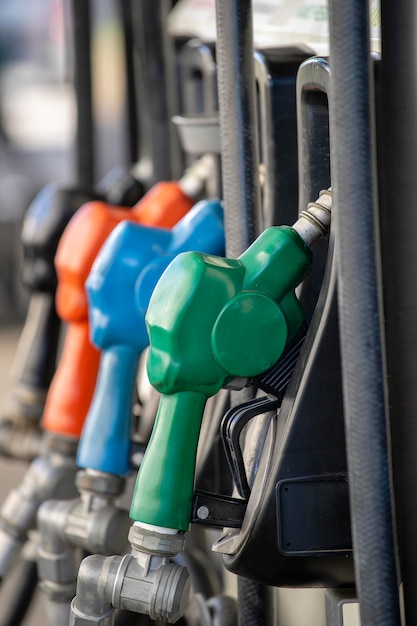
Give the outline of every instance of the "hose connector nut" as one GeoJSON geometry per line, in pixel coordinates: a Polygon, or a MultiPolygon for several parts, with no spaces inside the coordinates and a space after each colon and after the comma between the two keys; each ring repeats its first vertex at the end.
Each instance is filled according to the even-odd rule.
{"type": "Polygon", "coordinates": [[[331,188],[321,191],[317,200],[308,204],[307,209],[301,212],[297,221],[292,227],[301,237],[308,246],[312,246],[321,236],[326,236],[328,232],[330,225],[332,205],[332,197],[331,188]]]}
{"type": "Polygon", "coordinates": [[[86,470],[78,470],[75,481],[77,487],[80,493],[89,493],[96,496],[103,496],[109,499],[114,499],[121,495],[124,491],[125,485],[125,479],[117,475],[88,469],[86,470]]]}
{"type": "Polygon", "coordinates": [[[164,557],[170,557],[176,555],[184,549],[185,537],[183,533],[167,534],[155,531],[133,524],[130,529],[128,537],[133,549],[147,554],[164,557]]]}

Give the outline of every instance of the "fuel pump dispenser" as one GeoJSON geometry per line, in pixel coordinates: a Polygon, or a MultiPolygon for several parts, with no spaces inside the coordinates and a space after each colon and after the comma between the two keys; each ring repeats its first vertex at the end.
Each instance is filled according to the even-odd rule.
{"type": "Polygon", "coordinates": [[[0,511],[0,574],[4,576],[26,538],[28,530],[35,527],[38,507],[44,501],[54,497],[67,499],[77,496],[74,481],[76,472],[75,455],[84,420],[92,399],[100,359],[99,351],[89,342],[88,312],[87,299],[84,284],[96,256],[105,239],[119,222],[125,219],[137,221],[143,224],[172,226],[189,210],[193,203],[192,197],[199,194],[204,186],[205,170],[198,161],[178,182],[169,182],[156,184],[132,210],[108,207],[105,203],[97,202],[87,204],[75,215],[60,241],[55,261],[58,275],[57,304],[58,313],[69,325],[59,366],[50,387],[43,416],[43,453],[33,461],[20,486],[10,492],[0,511]]]}
{"type": "Polygon", "coordinates": [[[74,548],[79,546],[92,553],[106,554],[123,553],[129,522],[127,513],[116,506],[115,501],[122,491],[126,476],[130,470],[131,408],[138,358],[149,343],[144,318],[152,291],[162,271],[178,253],[191,249],[216,254],[224,251],[223,214],[219,200],[199,202],[171,231],[125,222],[115,229],[99,253],[87,282],[90,305],[91,334],[94,345],[103,350],[95,394],[86,419],[77,454],[77,465],[83,469],[78,472],[76,481],[81,497],[69,502],[50,500],[41,506],[38,515],[40,542],[38,554],[38,569],[42,589],[48,597],[49,611],[54,607],[52,623],[68,623],[69,603],[75,594],[76,574],[74,548]]]}
{"type": "Polygon", "coordinates": [[[132,554],[105,558],[97,555],[85,559],[80,566],[76,596],[72,602],[71,625],[99,621],[103,624],[111,624],[112,608],[124,608],[174,623],[184,612],[190,585],[187,569],[171,560],[184,546],[184,533],[189,529],[193,499],[195,456],[205,401],[222,387],[238,379],[237,385],[243,387],[248,380],[272,369],[284,352],[287,344],[297,335],[304,323],[303,313],[294,292],[311,267],[312,254],[310,247],[320,236],[326,234],[330,222],[331,194],[323,191],[317,202],[311,204],[292,227],[273,227],[267,230],[236,260],[190,252],[177,256],[160,279],[151,298],[146,318],[150,341],[148,372],[151,383],[162,393],[154,430],[139,471],[130,513],[134,523],[129,532],[132,554]]]}

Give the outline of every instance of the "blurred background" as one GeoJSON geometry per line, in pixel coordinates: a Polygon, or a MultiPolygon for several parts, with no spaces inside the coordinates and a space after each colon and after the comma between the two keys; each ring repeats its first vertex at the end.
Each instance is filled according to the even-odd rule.
{"type": "MultiPolygon", "coordinates": [[[[70,183],[76,181],[77,167],[74,147],[77,121],[74,87],[74,68],[72,11],[69,0],[0,0],[0,326],[17,325],[24,319],[27,303],[27,295],[19,282],[20,254],[20,233],[22,218],[32,198],[47,183],[52,181],[70,183]]],[[[93,82],[92,89],[97,160],[95,174],[98,180],[113,167],[122,163],[125,143],[123,122],[125,102],[125,92],[121,25],[112,2],[108,0],[96,0],[92,5],[91,58],[93,82]]]]}
{"type": "MultiPolygon", "coordinates": [[[[77,140],[77,105],[74,86],[73,28],[71,0],[0,0],[0,400],[3,413],[9,402],[10,372],[30,297],[20,281],[21,259],[21,230],[24,214],[37,192],[50,182],[74,184],[79,177],[76,146],[77,140]]],[[[97,0],[91,3],[92,17],[91,42],[92,106],[94,110],[94,134],[97,157],[95,162],[94,179],[99,180],[114,167],[124,163],[126,148],[125,111],[125,87],[123,67],[123,35],[119,16],[115,12],[115,3],[110,0],[97,0]]],[[[0,458],[0,474],[6,478],[0,481],[0,497],[2,502],[11,488],[19,484],[27,470],[27,464],[18,460],[0,458]]],[[[45,622],[44,607],[36,600],[23,624],[36,624],[45,622]]],[[[0,613],[6,605],[15,581],[13,571],[0,595],[0,613]]]]}

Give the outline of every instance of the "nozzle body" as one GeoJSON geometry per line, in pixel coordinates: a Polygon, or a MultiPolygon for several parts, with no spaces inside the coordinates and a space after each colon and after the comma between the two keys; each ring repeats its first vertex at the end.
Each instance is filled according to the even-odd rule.
{"type": "Polygon", "coordinates": [[[43,426],[45,430],[60,435],[79,438],[85,418],[93,396],[101,353],[92,345],[89,339],[88,306],[85,282],[97,255],[105,240],[118,223],[124,220],[131,220],[145,224],[169,227],[188,211],[192,204],[192,200],[186,197],[175,183],[161,183],[140,200],[132,210],[110,206],[102,202],[95,202],[84,205],[71,220],[60,241],[55,259],[55,263],[59,281],[57,291],[56,303],[59,316],[69,324],[68,334],[63,349],[62,357],[48,394],[43,417],[43,426]],[[178,201],[174,212],[172,204],[174,195],[178,201]],[[168,185],[169,192],[164,194],[164,184],[168,185]]]}
{"type": "Polygon", "coordinates": [[[58,277],[56,303],[59,316],[69,324],[60,362],[50,387],[46,402],[43,418],[43,426],[45,430],[66,436],[79,437],[84,419],[92,398],[99,361],[99,351],[89,342],[88,307],[84,284],[96,255],[107,237],[120,220],[130,218],[130,211],[113,209],[100,201],[84,205],[73,218],[62,236],[55,260],[58,277]]]}
{"type": "Polygon", "coordinates": [[[31,202],[24,219],[21,238],[23,251],[22,282],[32,292],[25,324],[21,334],[12,369],[13,383],[11,393],[12,404],[9,415],[0,421],[0,449],[4,454],[27,459],[35,458],[39,452],[41,435],[39,421],[43,413],[47,392],[55,372],[61,324],[55,308],[55,295],[57,280],[54,260],[59,241],[66,226],[77,210],[85,203],[105,197],[113,204],[134,205],[143,194],[141,186],[134,177],[127,175],[121,177],[119,172],[118,181],[113,181],[111,187],[102,192],[81,186],[64,187],[51,183],[44,187],[31,202]]]}
{"type": "Polygon", "coordinates": [[[51,183],[42,189],[33,200],[26,213],[22,229],[23,260],[22,273],[22,282],[32,291],[54,293],[57,285],[57,279],[54,264],[54,259],[61,236],[68,223],[78,209],[84,204],[99,197],[89,189],[73,187],[61,188],[51,183]]]}
{"type": "Polygon", "coordinates": [[[205,401],[233,378],[255,376],[267,370],[279,359],[286,345],[305,321],[294,290],[307,274],[311,265],[311,252],[297,232],[288,227],[267,229],[238,260],[234,260],[192,252],[179,255],[167,269],[156,287],[151,299],[146,317],[150,340],[148,373],[151,384],[162,393],[155,427],[138,475],[130,514],[133,519],[154,525],[183,530],[188,530],[193,491],[195,455],[205,401]]]}
{"type": "Polygon", "coordinates": [[[11,371],[12,384],[10,395],[10,408],[7,415],[0,420],[0,449],[2,453],[15,457],[30,460],[40,453],[40,435],[39,422],[43,412],[48,389],[55,371],[61,323],[55,308],[55,294],[57,282],[54,259],[59,240],[68,222],[82,204],[97,197],[90,189],[79,187],[60,187],[50,183],[38,193],[31,203],[24,218],[21,237],[23,256],[21,276],[23,284],[30,290],[31,294],[26,320],[20,337],[11,371]]]}
{"type": "Polygon", "coordinates": [[[185,250],[197,249],[220,254],[224,249],[223,212],[219,201],[201,201],[171,230],[146,227],[131,223],[120,224],[112,233],[97,258],[86,284],[90,305],[91,335],[93,343],[103,350],[98,380],[93,400],[89,410],[79,446],[77,461],[80,466],[105,472],[124,475],[130,468],[129,462],[131,407],[138,358],[148,344],[148,336],[145,324],[145,314],[153,289],[164,269],[177,254],[185,250]]]}

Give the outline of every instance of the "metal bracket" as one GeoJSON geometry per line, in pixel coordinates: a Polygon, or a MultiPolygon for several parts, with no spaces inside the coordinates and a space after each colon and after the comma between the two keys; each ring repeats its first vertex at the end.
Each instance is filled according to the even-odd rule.
{"type": "Polygon", "coordinates": [[[227,459],[233,478],[234,482],[239,494],[246,500],[248,500],[251,492],[247,479],[242,451],[240,445],[240,436],[243,429],[250,420],[259,415],[267,412],[279,408],[281,404],[281,399],[274,399],[264,396],[264,397],[249,401],[229,410],[224,417],[221,426],[221,435],[223,442],[227,459]]]}
{"type": "Polygon", "coordinates": [[[247,505],[247,501],[243,499],[239,499],[227,496],[196,490],[194,494],[191,518],[192,523],[214,527],[241,528],[247,505]]]}

